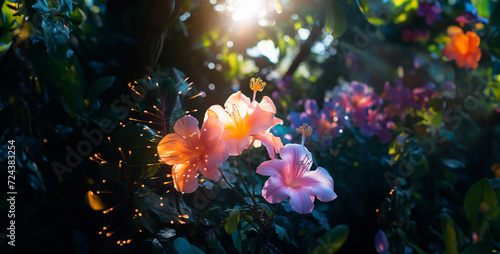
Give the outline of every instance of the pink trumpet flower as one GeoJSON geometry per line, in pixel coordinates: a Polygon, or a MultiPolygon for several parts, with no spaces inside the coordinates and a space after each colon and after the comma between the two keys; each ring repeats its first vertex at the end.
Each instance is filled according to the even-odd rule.
{"type": "Polygon", "coordinates": [[[314,171],[309,171],[312,164],[312,155],[303,145],[293,144],[287,144],[281,148],[280,153],[281,159],[273,159],[262,163],[257,169],[257,173],[271,177],[266,182],[262,190],[263,197],[270,203],[280,203],[289,196],[292,209],[299,213],[303,214],[312,212],[314,206],[313,202],[315,197],[321,201],[326,202],[334,200],[337,196],[333,189],[334,188],[333,179],[324,168],[319,167],[314,171]]]}
{"type": "Polygon", "coordinates": [[[215,117],[207,116],[200,131],[197,119],[191,116],[187,116],[180,119],[175,123],[174,128],[175,133],[168,134],[160,142],[157,149],[161,160],[167,164],[173,166],[172,175],[175,189],[180,192],[185,193],[190,193],[195,191],[198,186],[198,170],[207,178],[215,182],[219,180],[221,174],[218,168],[218,164],[222,163],[228,158],[229,150],[227,144],[220,138],[223,128],[223,124],[215,117]]]}

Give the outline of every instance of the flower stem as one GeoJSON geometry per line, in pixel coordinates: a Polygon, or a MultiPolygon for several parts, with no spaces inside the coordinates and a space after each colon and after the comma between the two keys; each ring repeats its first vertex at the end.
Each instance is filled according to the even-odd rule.
{"type": "Polygon", "coordinates": [[[255,196],[255,186],[253,176],[251,170],[251,164],[250,149],[247,149],[248,155],[248,169],[251,181],[252,187],[252,195],[255,196]]]}
{"type": "Polygon", "coordinates": [[[262,233],[260,229],[255,226],[250,220],[251,219],[247,218],[246,214],[242,214],[241,218],[242,216],[254,229],[260,233],[262,233]]]}
{"type": "Polygon", "coordinates": [[[270,222],[272,220],[278,208],[281,204],[281,202],[277,204],[269,220],[270,222]]]}
{"type": "Polygon", "coordinates": [[[232,185],[227,179],[224,175],[222,171],[223,170],[220,170],[221,174],[221,175],[223,178],[233,191],[235,191],[243,200],[248,207],[250,207],[250,205],[246,200],[232,185]]]}
{"type": "Polygon", "coordinates": [[[235,157],[237,158],[237,167],[240,178],[246,190],[250,196],[252,200],[254,203],[254,207],[258,206],[257,205],[256,201],[254,197],[248,188],[244,180],[241,172],[239,156],[235,157]]]}

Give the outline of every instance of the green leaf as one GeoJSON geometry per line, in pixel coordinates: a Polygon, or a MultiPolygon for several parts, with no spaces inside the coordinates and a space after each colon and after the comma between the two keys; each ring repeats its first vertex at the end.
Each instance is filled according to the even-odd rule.
{"type": "Polygon", "coordinates": [[[390,19],[390,17],[386,17],[385,20],[382,16],[372,15],[377,12],[372,9],[371,5],[379,6],[384,4],[379,1],[377,2],[379,3],[372,3],[371,4],[369,0],[356,0],[357,3],[360,10],[364,15],[368,22],[369,22],[375,25],[383,25],[388,23],[390,19]]]}
{"type": "Polygon", "coordinates": [[[427,111],[417,111],[417,115],[423,118],[424,119],[420,122],[423,124],[429,126],[440,127],[443,121],[443,117],[442,113],[435,111],[432,107],[427,111]]]}
{"type": "Polygon", "coordinates": [[[328,33],[332,32],[332,36],[335,37],[340,37],[345,31],[347,26],[347,22],[345,17],[340,7],[336,2],[332,1],[326,1],[326,18],[324,28],[325,26],[325,32],[328,33]]]}
{"type": "Polygon", "coordinates": [[[275,227],[276,233],[277,233],[280,240],[284,240],[288,243],[290,242],[289,237],[288,237],[286,229],[277,225],[275,225],[275,227]]]}
{"type": "Polygon", "coordinates": [[[143,177],[144,178],[150,178],[156,175],[158,170],[160,167],[160,165],[155,165],[148,167],[145,171],[145,173],[143,177]]]}
{"type": "Polygon", "coordinates": [[[83,107],[83,98],[80,97],[80,84],[69,70],[70,66],[66,66],[62,62],[55,58],[47,52],[43,42],[39,42],[29,46],[26,54],[29,58],[37,72],[41,76],[46,80],[48,84],[53,84],[58,93],[60,94],[63,105],[68,114],[72,117],[76,117],[77,110],[82,109],[83,107]]]}
{"type": "Polygon", "coordinates": [[[460,253],[463,254],[468,254],[487,253],[492,253],[492,251],[494,247],[494,245],[492,241],[488,239],[487,239],[480,241],[469,246],[464,250],[460,253]]]}
{"type": "Polygon", "coordinates": [[[471,3],[476,7],[478,11],[478,15],[484,17],[489,18],[490,16],[489,5],[489,1],[491,0],[471,0],[471,3]]]}
{"type": "Polygon", "coordinates": [[[442,213],[440,216],[441,225],[445,244],[445,253],[450,254],[458,254],[456,233],[455,228],[455,224],[451,218],[448,214],[442,213]]]}
{"type": "Polygon", "coordinates": [[[115,80],[115,77],[111,76],[107,77],[104,77],[99,79],[89,88],[88,95],[87,97],[90,103],[92,104],[97,101],[98,97],[105,91],[111,87],[115,80]]]}
{"type": "Polygon", "coordinates": [[[227,234],[232,235],[234,232],[240,221],[240,211],[238,210],[234,210],[234,211],[230,213],[229,218],[228,216],[227,221],[224,226],[225,230],[227,234]]]}
{"type": "Polygon", "coordinates": [[[239,73],[239,67],[238,54],[234,53],[230,53],[228,57],[228,65],[229,63],[230,70],[227,75],[229,77],[227,78],[232,78],[236,77],[239,73]]]}
{"type": "Polygon", "coordinates": [[[242,242],[241,238],[240,233],[239,231],[235,231],[232,235],[232,239],[234,247],[235,247],[238,252],[238,253],[242,253],[242,242]]]}
{"type": "Polygon", "coordinates": [[[500,26],[500,3],[497,3],[495,7],[492,11],[491,14],[490,25],[495,26],[500,26]]]}
{"type": "Polygon", "coordinates": [[[267,204],[259,204],[259,206],[261,206],[267,216],[271,217],[273,212],[267,204]]]}
{"type": "Polygon", "coordinates": [[[467,219],[473,228],[475,228],[479,225],[481,217],[485,215],[490,219],[494,219],[497,215],[497,210],[498,202],[497,197],[490,183],[487,178],[484,178],[472,185],[466,195],[464,204],[466,216],[467,219]],[[480,214],[480,208],[483,214],[480,214]]]}
{"type": "Polygon", "coordinates": [[[349,234],[349,228],[345,225],[339,225],[329,231],[319,238],[317,239],[317,243],[311,249],[310,254],[329,253],[334,253],[338,251],[342,246],[345,242],[349,234]]]}
{"type": "Polygon", "coordinates": [[[179,237],[180,238],[176,238],[173,243],[176,251],[181,254],[204,254],[204,252],[197,247],[189,243],[185,238],[179,237]]]}

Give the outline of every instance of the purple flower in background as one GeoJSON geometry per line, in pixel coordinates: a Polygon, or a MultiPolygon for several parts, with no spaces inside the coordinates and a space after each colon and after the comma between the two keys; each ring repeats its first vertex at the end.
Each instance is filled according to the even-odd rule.
{"type": "Polygon", "coordinates": [[[391,86],[389,82],[386,82],[384,89],[385,90],[383,98],[390,102],[384,107],[384,111],[388,113],[392,117],[396,116],[403,120],[409,107],[414,106],[413,102],[413,93],[409,88],[404,86],[401,80],[397,79],[394,82],[394,86],[391,86]]]}
{"type": "Polygon", "coordinates": [[[370,109],[367,116],[366,120],[360,128],[361,133],[365,136],[370,137],[374,135],[378,136],[382,143],[388,143],[392,138],[392,134],[390,131],[390,129],[394,128],[395,124],[391,121],[389,115],[384,112],[378,112],[380,111],[370,109]]]}
{"type": "Polygon", "coordinates": [[[428,40],[430,36],[430,32],[427,30],[419,29],[411,30],[406,28],[406,29],[403,30],[402,37],[403,41],[408,43],[409,42],[424,42],[428,40]]]}
{"type": "Polygon", "coordinates": [[[438,1],[434,2],[423,2],[419,3],[419,6],[417,10],[417,14],[421,17],[424,17],[427,25],[431,25],[435,22],[439,20],[440,20],[440,14],[442,10],[440,5],[438,1]]]}
{"type": "Polygon", "coordinates": [[[287,118],[290,122],[291,129],[294,130],[300,127],[304,123],[312,127],[314,131],[311,138],[315,141],[325,141],[326,145],[330,145],[331,139],[330,137],[333,135],[335,124],[333,124],[327,114],[323,113],[323,109],[320,113],[319,107],[316,101],[312,99],[307,99],[304,104],[305,112],[291,112],[287,118]]]}
{"type": "Polygon", "coordinates": [[[438,96],[441,98],[449,98],[451,99],[455,98],[455,94],[456,86],[453,82],[449,81],[445,81],[447,82],[444,82],[440,85],[439,90],[438,96]]]}
{"type": "Polygon", "coordinates": [[[487,18],[483,17],[479,17],[478,12],[475,6],[470,3],[465,3],[465,9],[464,14],[461,15],[456,17],[455,20],[456,22],[461,23],[467,24],[475,22],[479,22],[487,24],[489,21],[487,18]]]}
{"type": "Polygon", "coordinates": [[[379,230],[375,236],[375,241],[374,239],[375,247],[376,249],[379,254],[389,254],[389,245],[387,237],[385,233],[381,230],[379,230]]]}
{"type": "Polygon", "coordinates": [[[345,112],[351,116],[353,122],[358,126],[362,125],[366,118],[367,110],[373,106],[380,103],[380,99],[377,95],[372,92],[366,84],[360,83],[356,81],[352,81],[349,86],[344,85],[334,88],[334,97],[333,101],[338,102],[341,107],[345,110],[345,112]]]}
{"type": "Polygon", "coordinates": [[[433,97],[435,93],[435,85],[431,83],[428,83],[424,86],[413,89],[413,97],[415,104],[416,107],[413,108],[417,109],[421,109],[429,99],[433,97]]]}
{"type": "Polygon", "coordinates": [[[383,98],[388,101],[388,103],[383,110],[388,113],[392,117],[396,116],[403,120],[404,120],[408,108],[419,109],[425,106],[425,103],[436,94],[435,89],[435,84],[429,83],[422,87],[416,88],[412,90],[409,88],[403,85],[402,80],[397,79],[393,82],[395,86],[391,86],[388,81],[385,85],[383,98]]]}
{"type": "Polygon", "coordinates": [[[330,127],[334,137],[338,136],[342,133],[344,128],[350,127],[349,117],[338,101],[328,101],[324,103],[324,107],[321,111],[322,117],[324,119],[328,119],[331,123],[330,127]]]}
{"type": "MultiPolygon", "coordinates": [[[[381,142],[386,143],[392,139],[392,134],[390,130],[394,128],[394,123],[390,120],[392,115],[387,112],[380,112],[380,108],[382,100],[377,94],[373,93],[372,89],[365,84],[353,81],[351,83],[338,86],[327,96],[323,105],[323,109],[320,110],[318,104],[315,100],[309,99],[305,101],[304,106],[305,112],[291,112],[287,118],[290,122],[292,131],[305,123],[312,127],[315,131],[311,139],[316,142],[321,142],[326,145],[330,145],[333,138],[342,134],[346,128],[357,127],[362,135],[369,137],[376,135],[380,138],[381,142]]],[[[402,84],[396,87],[388,87],[388,93],[390,98],[400,103],[398,110],[394,109],[397,114],[404,116],[407,107],[412,106],[404,103],[412,102],[416,103],[413,98],[413,94],[409,88],[404,88],[402,84]],[[403,94],[403,98],[399,97],[403,94]]]]}
{"type": "Polygon", "coordinates": [[[274,91],[272,94],[272,98],[276,100],[277,100],[288,94],[289,94],[292,92],[291,88],[291,84],[293,80],[293,77],[290,75],[285,75],[276,85],[279,90],[280,91],[274,91]]]}

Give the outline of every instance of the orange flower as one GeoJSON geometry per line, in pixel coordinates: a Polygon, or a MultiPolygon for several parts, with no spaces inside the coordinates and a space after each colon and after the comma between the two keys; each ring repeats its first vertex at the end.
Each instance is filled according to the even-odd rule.
{"type": "Polygon", "coordinates": [[[173,165],[172,174],[175,189],[183,193],[190,193],[195,191],[198,186],[198,172],[200,172],[207,178],[215,182],[218,181],[221,175],[217,165],[225,161],[228,157],[229,150],[227,144],[220,137],[223,129],[223,125],[216,117],[207,116],[200,131],[197,119],[191,116],[187,116],[177,120],[174,126],[175,133],[169,134],[162,139],[157,148],[160,157],[162,161],[169,165],[173,165]]]}
{"type": "Polygon", "coordinates": [[[458,67],[468,66],[475,69],[478,67],[478,62],[481,57],[481,50],[479,47],[480,39],[476,33],[468,31],[465,35],[461,29],[449,29],[449,34],[451,38],[451,42],[442,49],[442,55],[445,56],[448,61],[455,60],[458,67]]]}

